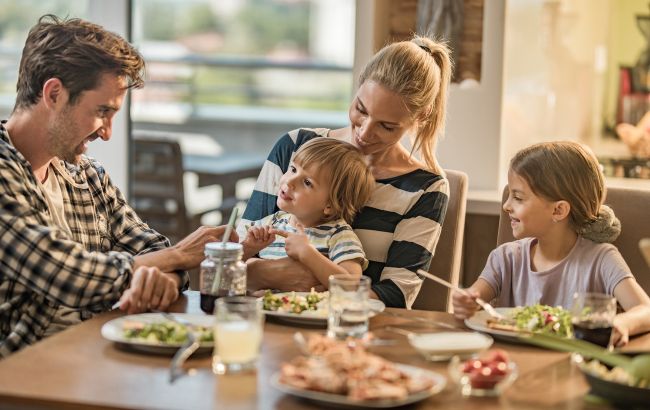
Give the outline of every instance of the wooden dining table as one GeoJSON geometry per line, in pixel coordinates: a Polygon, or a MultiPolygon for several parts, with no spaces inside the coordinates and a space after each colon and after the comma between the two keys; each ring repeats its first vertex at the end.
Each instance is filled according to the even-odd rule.
{"type": "MultiPolygon", "coordinates": [[[[136,352],[119,346],[101,336],[100,330],[105,323],[125,314],[119,311],[104,313],[26,348],[0,361],[0,408],[113,409],[301,409],[317,408],[318,404],[280,392],[269,383],[272,375],[280,369],[281,364],[299,354],[292,335],[298,330],[304,333],[325,332],[322,328],[302,328],[269,320],[265,322],[263,343],[257,373],[217,376],[211,372],[211,355],[191,357],[185,365],[189,373],[170,385],[169,378],[170,357],[136,352]]],[[[519,377],[499,398],[462,397],[459,387],[449,379],[446,387],[442,392],[413,405],[416,409],[527,409],[542,408],[565,409],[595,409],[610,408],[607,404],[588,395],[589,387],[582,373],[571,362],[569,354],[545,350],[522,344],[510,344],[496,341],[494,346],[506,350],[519,369],[519,377]]],[[[395,344],[370,348],[373,352],[389,360],[434,371],[447,376],[448,362],[428,362],[409,345],[405,337],[385,330],[388,325],[419,332],[448,331],[440,322],[466,330],[462,322],[443,312],[420,311],[389,308],[371,319],[370,326],[374,335],[381,339],[395,339],[395,344]],[[428,323],[412,318],[428,318],[428,323]]],[[[200,313],[198,292],[188,291],[172,306],[172,312],[200,313]]],[[[632,340],[629,349],[650,349],[650,334],[632,340]]]]}

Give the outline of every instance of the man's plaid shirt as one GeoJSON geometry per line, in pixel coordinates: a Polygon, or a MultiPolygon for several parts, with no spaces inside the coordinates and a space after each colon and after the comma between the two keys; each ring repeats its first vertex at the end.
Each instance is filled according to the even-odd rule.
{"type": "MultiPolygon", "coordinates": [[[[45,199],[28,162],[11,144],[3,121],[0,126],[0,357],[4,357],[40,339],[60,305],[79,309],[84,320],[111,307],[129,285],[132,273],[133,256],[168,247],[170,242],[141,221],[99,163],[84,156],[79,164],[75,165],[61,161],[55,164],[57,180],[61,186],[64,203],[64,213],[72,234],[72,239],[53,222],[45,199]]],[[[189,281],[185,272],[182,278],[183,288],[189,281]]]]}

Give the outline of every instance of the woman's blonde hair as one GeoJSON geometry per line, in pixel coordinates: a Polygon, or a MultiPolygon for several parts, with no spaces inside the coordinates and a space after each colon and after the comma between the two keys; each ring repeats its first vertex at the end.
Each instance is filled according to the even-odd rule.
{"type": "Polygon", "coordinates": [[[322,180],[330,182],[329,199],[332,214],[323,221],[325,222],[343,218],[346,222],[351,223],[357,213],[369,199],[374,187],[374,179],[367,165],[361,152],[354,146],[348,143],[330,138],[323,137],[312,139],[301,146],[294,157],[293,161],[303,167],[316,167],[323,177],[322,180]]]}
{"type": "Polygon", "coordinates": [[[420,152],[427,166],[433,171],[439,174],[444,174],[435,155],[438,138],[444,131],[448,88],[452,71],[449,48],[445,44],[425,37],[415,36],[412,40],[393,43],[382,48],[366,65],[359,78],[360,85],[369,80],[376,82],[402,97],[408,110],[421,124],[414,141],[413,150],[420,152]]]}
{"type": "Polygon", "coordinates": [[[549,201],[566,200],[570,205],[570,213],[569,218],[572,226],[579,234],[598,242],[611,242],[620,232],[620,224],[611,211],[603,212],[603,201],[606,192],[604,182],[604,177],[596,157],[589,148],[579,143],[568,141],[539,143],[520,150],[513,158],[510,163],[510,169],[527,182],[533,192],[549,201]],[[606,223],[595,224],[604,218],[609,219],[606,223]]]}

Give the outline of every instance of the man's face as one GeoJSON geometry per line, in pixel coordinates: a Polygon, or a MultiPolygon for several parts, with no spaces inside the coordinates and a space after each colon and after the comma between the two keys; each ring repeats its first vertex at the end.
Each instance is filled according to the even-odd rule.
{"type": "Polygon", "coordinates": [[[74,104],[65,103],[55,116],[48,128],[49,137],[47,147],[49,153],[71,163],[78,163],[82,154],[87,150],[88,143],[99,137],[106,141],[110,139],[112,131],[112,121],[115,114],[120,108],[126,91],[126,79],[112,74],[104,74],[100,77],[99,86],[95,89],[82,92],[74,104]]]}

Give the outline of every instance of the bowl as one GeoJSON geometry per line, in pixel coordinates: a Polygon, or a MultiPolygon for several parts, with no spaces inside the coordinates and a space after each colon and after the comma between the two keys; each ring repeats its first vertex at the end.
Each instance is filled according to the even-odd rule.
{"type": "Polygon", "coordinates": [[[518,375],[518,368],[515,362],[511,361],[488,361],[484,359],[471,359],[464,361],[455,355],[450,362],[449,367],[449,377],[461,387],[461,393],[465,396],[476,396],[483,397],[498,396],[514,382],[518,375]]]}
{"type": "Polygon", "coordinates": [[[474,356],[490,347],[494,340],[489,336],[474,332],[439,332],[437,333],[410,333],[408,337],[409,343],[421,354],[428,360],[435,361],[447,360],[455,356],[459,356],[463,358],[474,356]]]}
{"type": "Polygon", "coordinates": [[[650,387],[639,387],[630,385],[623,375],[618,371],[614,374],[610,366],[591,363],[589,359],[583,358],[580,354],[574,353],[571,356],[573,362],[580,370],[584,375],[590,387],[590,394],[604,398],[610,402],[622,407],[639,407],[643,408],[647,407],[650,396],[650,387]]]}

